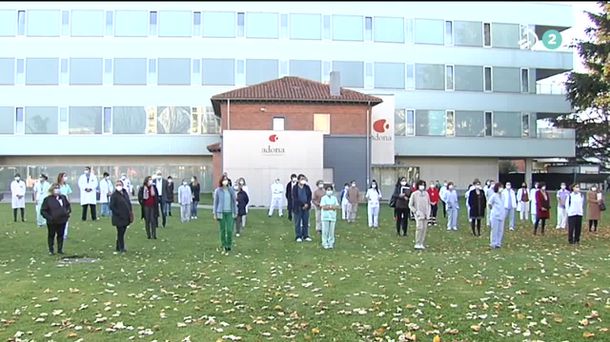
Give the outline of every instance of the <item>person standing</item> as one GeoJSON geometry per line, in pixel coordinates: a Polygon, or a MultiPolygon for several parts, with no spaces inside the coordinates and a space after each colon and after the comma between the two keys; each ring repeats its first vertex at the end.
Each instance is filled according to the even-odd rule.
{"type": "Polygon", "coordinates": [[[100,217],[110,217],[111,213],[109,209],[109,200],[114,190],[112,183],[109,176],[108,172],[103,172],[103,178],[100,182],[99,186],[100,190],[100,198],[101,210],[100,217]]]}
{"type": "Polygon", "coordinates": [[[347,221],[349,218],[350,204],[347,195],[349,188],[349,183],[345,183],[344,185],[344,189],[342,191],[340,196],[341,202],[342,220],[347,221]]]}
{"type": "Polygon", "coordinates": [[[48,195],[43,201],[41,208],[41,215],[45,218],[47,223],[48,235],[47,239],[49,254],[54,256],[54,240],[57,240],[57,250],[58,254],[63,254],[64,230],[69,218],[71,211],[71,206],[66,196],[62,195],[58,184],[54,184],[50,186],[48,195]]]}
{"type": "Polygon", "coordinates": [[[451,180],[450,182],[448,182],[447,190],[445,194],[444,202],[446,203],[447,207],[447,230],[457,231],[459,212],[459,202],[458,195],[454,184],[451,180]]]}
{"type": "MultiPolygon", "coordinates": [[[[192,176],[190,186],[192,195],[191,212],[191,220],[196,219],[197,219],[198,211],[197,212],[198,207],[198,204],[200,200],[200,192],[201,188],[197,178],[196,176],[192,176]]],[[[230,183],[230,179],[229,178],[225,176],[226,180],[230,183]]]]}
{"type": "Polygon", "coordinates": [[[168,186],[168,182],[162,176],[162,172],[157,170],[155,178],[153,182],[156,188],[157,192],[159,206],[160,206],[158,211],[160,212],[162,220],[162,227],[165,228],[166,226],[166,219],[167,215],[166,208],[167,198],[168,186]]]}
{"type": "Polygon", "coordinates": [[[572,193],[568,197],[566,203],[566,211],[568,218],[568,240],[569,244],[579,244],[582,228],[582,222],[584,210],[584,199],[580,191],[580,186],[575,183],[572,187],[572,193]]]}
{"type": "MultiPolygon", "coordinates": [[[[72,190],[70,186],[67,182],[68,178],[66,172],[62,172],[58,174],[57,180],[57,184],[58,184],[60,189],[60,193],[65,196],[69,201],[70,199],[70,195],[72,192],[72,190]]],[[[66,240],[68,239],[69,221],[69,219],[66,223],[64,231],[63,239],[66,240]]]]}
{"type": "Polygon", "coordinates": [[[235,185],[236,195],[237,208],[236,229],[236,236],[240,238],[240,234],[243,229],[243,223],[247,215],[247,211],[246,209],[249,202],[249,198],[247,192],[243,190],[242,184],[235,185]]]}
{"type": "Polygon", "coordinates": [[[17,222],[17,212],[19,208],[21,217],[22,222],[25,222],[25,204],[26,186],[25,182],[21,179],[20,174],[15,174],[14,179],[11,183],[10,187],[11,191],[12,205],[13,212],[14,222],[17,222]]]}
{"type": "Polygon", "coordinates": [[[550,218],[550,199],[546,190],[546,186],[544,182],[539,183],[540,189],[536,193],[536,221],[534,227],[534,235],[536,235],[538,228],[540,222],[541,224],[541,232],[543,236],[544,234],[546,220],[550,218]]]}
{"type": "Polygon", "coordinates": [[[229,184],[229,178],[224,174],[219,181],[218,186],[214,191],[213,202],[213,211],[214,219],[219,222],[219,229],[221,246],[224,250],[223,254],[228,255],[228,252],[231,251],[232,245],[232,240],[233,228],[237,214],[237,206],[236,195],[233,189],[229,184]]]}
{"type": "Polygon", "coordinates": [[[601,217],[600,203],[601,203],[603,199],[601,194],[598,190],[597,186],[593,185],[587,195],[587,214],[589,222],[589,232],[597,232],[598,224],[601,217]]]}
{"type": "Polygon", "coordinates": [[[537,199],[536,195],[539,189],[540,184],[538,182],[534,182],[534,186],[530,191],[529,195],[530,203],[530,212],[532,223],[535,224],[537,216],[537,199]]]}
{"type": "Polygon", "coordinates": [[[292,214],[294,209],[292,200],[293,202],[292,190],[297,183],[297,175],[295,174],[291,174],[290,179],[286,186],[285,197],[286,195],[287,202],[288,220],[292,222],[293,217],[292,214]]]}
{"type": "MultiPolygon", "coordinates": [[[[237,180],[237,185],[239,185],[242,191],[246,192],[246,194],[250,197],[251,194],[245,180],[245,178],[241,177],[237,180]]],[[[241,228],[244,229],[246,228],[246,224],[247,214],[249,211],[249,206],[247,203],[245,209],[246,214],[242,216],[242,222],[241,220],[242,225],[241,228]]]]}
{"type": "Polygon", "coordinates": [[[517,207],[517,199],[514,191],[510,182],[507,182],[504,190],[501,194],[503,199],[505,211],[509,224],[509,229],[514,232],[515,222],[515,211],[517,207]]]}
{"type": "MultiPolygon", "coordinates": [[[[475,184],[480,184],[480,182],[478,178],[475,178],[473,182],[470,184],[468,186],[467,190],[466,190],[464,195],[465,199],[465,203],[467,208],[467,214],[470,215],[470,207],[469,196],[471,193],[471,191],[475,189],[475,184]]],[[[486,185],[483,189],[483,192],[486,193],[486,191],[488,183],[486,181],[486,185]]],[[[470,218],[469,221],[471,221],[470,218]]]]}
{"type": "Polygon", "coordinates": [[[122,173],[120,178],[124,185],[124,189],[130,194],[130,196],[134,194],[133,189],[132,183],[131,182],[125,173],[122,173]]]}
{"type": "Polygon", "coordinates": [[[158,226],[159,208],[158,198],[159,199],[158,193],[151,176],[147,176],[144,180],[143,184],[138,193],[138,201],[142,207],[144,216],[146,233],[148,239],[157,239],[156,232],[158,226]]]}
{"type": "Polygon", "coordinates": [[[321,211],[322,219],[322,247],[325,249],[333,249],[335,242],[335,227],[337,218],[336,217],[336,210],[340,207],[337,199],[334,195],[334,191],[332,185],[326,185],[325,190],[325,194],[322,198],[320,202],[321,211]]]}
{"type": "Polygon", "coordinates": [[[517,210],[519,213],[519,217],[520,221],[527,221],[529,218],[530,207],[529,200],[530,202],[529,190],[526,183],[522,183],[521,188],[517,192],[518,206],[517,210]]]}
{"type": "Polygon", "coordinates": [[[439,197],[441,201],[443,209],[443,217],[446,218],[447,218],[446,204],[443,199],[446,191],[447,191],[447,189],[448,183],[446,179],[443,183],[442,187],[440,189],[439,193],[439,197]]]}
{"type": "Polygon", "coordinates": [[[86,221],[87,217],[87,207],[91,208],[90,209],[91,215],[91,219],[95,221],[97,220],[96,205],[96,190],[98,187],[98,181],[96,176],[91,173],[91,169],[88,165],[85,169],[83,174],[79,177],[78,184],[80,191],[80,201],[82,208],[82,221],[86,221]]]}
{"type": "MultiPolygon", "coordinates": [[[[486,198],[491,198],[491,197],[494,193],[495,180],[489,180],[489,184],[486,191],[485,189],[485,192],[486,198]]],[[[491,210],[489,211],[487,211],[486,218],[486,223],[487,227],[491,227],[491,210]]]]}
{"type": "Polygon", "coordinates": [[[431,213],[430,222],[427,224],[430,225],[437,226],[437,219],[438,205],[440,198],[440,194],[438,189],[434,183],[431,183],[427,191],[429,195],[431,203],[431,213]]]}
{"type": "Polygon", "coordinates": [[[504,229],[504,221],[506,217],[506,205],[503,197],[502,184],[498,182],[494,184],[492,189],[493,193],[489,200],[490,216],[491,221],[490,242],[490,247],[493,249],[501,248],[504,229]]]}
{"type": "Polygon", "coordinates": [[[313,240],[308,236],[309,220],[309,213],[311,205],[312,195],[311,189],[307,184],[307,180],[304,174],[300,174],[298,177],[298,185],[292,189],[292,198],[295,229],[296,242],[300,242],[305,241],[310,242],[313,240]]]}
{"type": "Polygon", "coordinates": [[[178,189],[178,202],[180,206],[181,222],[184,223],[189,222],[191,217],[191,206],[193,199],[191,188],[188,183],[186,179],[182,179],[182,185],[178,189]]]}
{"type": "Polygon", "coordinates": [[[357,217],[358,207],[360,199],[360,192],[358,188],[357,189],[355,180],[353,180],[349,189],[347,193],[347,198],[350,204],[350,208],[348,220],[348,223],[353,223],[356,221],[357,217]]]}
{"type": "Polygon", "coordinates": [[[428,194],[426,191],[426,185],[423,180],[419,180],[417,183],[418,190],[411,194],[409,201],[409,208],[414,215],[416,222],[415,250],[421,250],[425,249],[425,240],[427,227],[427,223],[430,217],[431,207],[430,199],[428,194]]]}
{"type": "Polygon", "coordinates": [[[117,231],[116,246],[116,251],[122,253],[126,253],[125,242],[125,234],[128,227],[134,220],[134,216],[129,194],[125,189],[121,180],[117,180],[115,184],[114,190],[109,199],[109,209],[110,209],[112,225],[116,227],[117,231]]]}
{"type": "Polygon", "coordinates": [[[367,208],[368,224],[369,228],[377,229],[379,225],[379,221],[380,201],[383,198],[379,190],[376,180],[372,180],[370,187],[367,191],[365,197],[367,200],[367,208]]]}
{"type": "Polygon", "coordinates": [[[411,194],[411,188],[407,185],[407,181],[405,177],[401,177],[397,181],[393,195],[391,200],[394,204],[394,217],[396,221],[396,231],[398,236],[400,236],[402,230],[402,236],[407,236],[408,224],[410,214],[409,205],[409,198],[411,194]]]}
{"type": "Polygon", "coordinates": [[[321,234],[322,230],[321,213],[320,202],[321,198],[325,195],[324,184],[323,180],[318,180],[316,183],[316,188],[312,195],[312,203],[315,213],[316,226],[315,224],[316,233],[321,234]]]}
{"type": "Polygon", "coordinates": [[[49,194],[50,183],[48,182],[48,178],[46,174],[41,174],[39,180],[35,185],[33,190],[34,192],[34,200],[36,204],[37,224],[38,227],[41,228],[46,225],[46,221],[41,214],[40,210],[45,197],[49,194]]]}
{"type": "Polygon", "coordinates": [[[283,205],[282,201],[284,190],[279,178],[276,178],[271,186],[271,203],[269,209],[268,215],[270,218],[273,214],[273,212],[276,208],[278,211],[279,217],[283,217],[283,205]]]}
{"type": "Polygon", "coordinates": [[[166,216],[172,216],[171,208],[174,201],[174,193],[175,189],[174,182],[172,176],[168,176],[167,179],[167,191],[165,192],[166,196],[166,206],[165,208],[166,212],[166,216]]]}
{"type": "Polygon", "coordinates": [[[469,215],[471,227],[472,232],[474,236],[481,236],[481,221],[486,215],[487,198],[484,191],[481,188],[480,182],[477,182],[474,189],[472,189],[468,197],[469,205],[469,215]],[[475,224],[476,226],[476,232],[475,229],[475,224]]]}
{"type": "Polygon", "coordinates": [[[566,189],[566,184],[561,182],[560,189],[556,194],[557,202],[557,222],[556,229],[566,229],[568,216],[566,210],[566,202],[570,194],[570,191],[566,189]]]}

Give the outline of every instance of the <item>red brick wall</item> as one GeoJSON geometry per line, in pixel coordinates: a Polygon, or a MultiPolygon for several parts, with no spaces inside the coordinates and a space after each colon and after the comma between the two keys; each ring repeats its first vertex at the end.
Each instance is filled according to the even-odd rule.
{"type": "Polygon", "coordinates": [[[313,130],[314,114],[330,114],[331,125],[331,135],[366,135],[367,129],[366,117],[368,106],[364,104],[314,104],[296,103],[292,104],[280,103],[230,103],[230,115],[227,115],[227,104],[223,102],[221,106],[222,120],[222,129],[243,130],[271,130],[273,117],[285,117],[285,130],[313,130]],[[230,126],[227,124],[230,116],[230,126]],[[261,108],[266,109],[261,112],[261,108]]]}
{"type": "Polygon", "coordinates": [[[223,172],[222,165],[222,153],[220,152],[213,152],[212,154],[213,166],[213,175],[212,182],[213,188],[215,188],[223,172]]]}

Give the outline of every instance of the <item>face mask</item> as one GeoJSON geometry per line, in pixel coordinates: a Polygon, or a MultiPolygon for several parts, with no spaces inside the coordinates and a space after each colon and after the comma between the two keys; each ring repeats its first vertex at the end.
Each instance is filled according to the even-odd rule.
{"type": "Polygon", "coordinates": [[[575,193],[579,193],[580,192],[580,188],[575,188],[573,189],[575,193]]]}
{"type": "Polygon", "coordinates": [[[15,181],[20,181],[20,177],[15,177],[15,181]]]}
{"type": "Polygon", "coordinates": [[[84,174],[88,175],[86,174],[89,174],[89,172],[90,171],[86,170],[85,169],[84,174]]]}
{"type": "Polygon", "coordinates": [[[235,186],[233,187],[235,191],[238,191],[239,189],[239,187],[237,186],[235,186]]]}
{"type": "Polygon", "coordinates": [[[105,179],[107,180],[111,177],[108,176],[106,176],[105,179]]]}
{"type": "Polygon", "coordinates": [[[402,181],[399,183],[403,186],[407,185],[406,184],[406,181],[402,181]]]}
{"type": "Polygon", "coordinates": [[[307,184],[306,183],[306,180],[300,180],[300,184],[303,185],[307,184]]]}
{"type": "Polygon", "coordinates": [[[58,189],[54,189],[53,191],[54,195],[59,195],[60,194],[60,190],[58,189]]]}
{"type": "Polygon", "coordinates": [[[506,189],[511,189],[512,186],[509,184],[507,184],[506,187],[506,189]]]}
{"type": "Polygon", "coordinates": [[[172,179],[168,179],[168,183],[172,183],[174,181],[172,179]]]}
{"type": "Polygon", "coordinates": [[[320,183],[322,184],[318,184],[318,188],[321,189],[323,189],[324,185],[325,184],[320,183]]]}
{"type": "Polygon", "coordinates": [[[372,184],[372,188],[374,189],[377,188],[377,184],[372,184]]]}
{"type": "Polygon", "coordinates": [[[149,180],[147,184],[149,185],[149,186],[153,184],[153,181],[151,180],[149,180]]]}
{"type": "Polygon", "coordinates": [[[327,196],[331,196],[333,193],[333,191],[331,190],[327,190],[326,193],[327,196]]]}
{"type": "Polygon", "coordinates": [[[228,184],[228,180],[222,180],[221,184],[224,186],[227,186],[228,184]]]}
{"type": "Polygon", "coordinates": [[[476,185],[475,188],[475,189],[480,190],[481,188],[481,186],[480,185],[476,185]]]}
{"type": "Polygon", "coordinates": [[[63,179],[63,181],[67,181],[68,177],[64,176],[63,179]]]}
{"type": "Polygon", "coordinates": [[[593,191],[597,191],[597,188],[596,187],[592,187],[591,190],[593,191]]]}
{"type": "Polygon", "coordinates": [[[443,183],[443,187],[444,185],[446,188],[447,184],[448,183],[443,183]]]}
{"type": "Polygon", "coordinates": [[[561,185],[560,187],[562,190],[566,189],[566,186],[565,185],[561,185]]]}
{"type": "Polygon", "coordinates": [[[115,187],[118,192],[122,192],[123,188],[123,186],[118,185],[115,187]]]}
{"type": "Polygon", "coordinates": [[[545,190],[546,190],[546,186],[544,186],[540,189],[545,190]]]}
{"type": "Polygon", "coordinates": [[[296,178],[292,178],[291,180],[294,184],[295,182],[296,184],[297,180],[296,178]]]}
{"type": "Polygon", "coordinates": [[[126,178],[126,176],[121,176],[121,180],[125,180],[126,178]]]}
{"type": "Polygon", "coordinates": [[[246,183],[244,181],[240,181],[239,183],[240,185],[244,185],[246,183]]]}
{"type": "Polygon", "coordinates": [[[182,184],[185,186],[188,184],[185,180],[182,184]]]}
{"type": "Polygon", "coordinates": [[[356,186],[356,183],[352,183],[351,186],[354,187],[356,186]]]}
{"type": "Polygon", "coordinates": [[[451,190],[455,187],[453,185],[449,185],[448,188],[450,190],[451,190]]]}
{"type": "Polygon", "coordinates": [[[275,180],[275,183],[278,184],[281,182],[279,180],[275,180]]]}
{"type": "Polygon", "coordinates": [[[345,186],[344,189],[347,190],[349,189],[349,186],[345,186]]]}
{"type": "Polygon", "coordinates": [[[194,179],[189,180],[193,183],[194,181],[194,179]]]}
{"type": "Polygon", "coordinates": [[[424,185],[420,185],[419,188],[420,191],[424,191],[425,190],[425,186],[424,185]]]}

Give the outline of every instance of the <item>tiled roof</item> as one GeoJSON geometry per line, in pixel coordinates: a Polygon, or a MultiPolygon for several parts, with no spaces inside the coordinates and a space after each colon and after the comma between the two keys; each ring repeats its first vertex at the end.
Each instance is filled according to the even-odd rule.
{"type": "Polygon", "coordinates": [[[277,79],[215,95],[211,99],[217,113],[218,102],[225,100],[240,101],[262,101],[301,102],[333,102],[356,103],[368,103],[375,105],[383,102],[380,98],[344,88],[341,88],[340,96],[330,96],[330,85],[297,77],[290,76],[277,79]]]}

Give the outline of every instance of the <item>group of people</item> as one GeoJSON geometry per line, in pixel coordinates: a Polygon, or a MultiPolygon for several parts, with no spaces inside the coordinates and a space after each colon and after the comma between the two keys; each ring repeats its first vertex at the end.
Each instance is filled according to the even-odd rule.
{"type": "MultiPolygon", "coordinates": [[[[320,235],[323,248],[334,249],[337,210],[342,210],[341,218],[349,224],[356,221],[361,194],[355,181],[345,184],[337,200],[333,185],[318,179],[312,192],[305,175],[292,174],[285,188],[277,178],[271,186],[271,203],[268,214],[271,218],[276,209],[282,218],[283,196],[287,199],[288,217],[294,224],[296,242],[310,242],[309,227],[310,210],[314,208],[316,232],[320,235]]],[[[489,179],[484,186],[476,178],[465,193],[468,219],[474,236],[481,236],[482,220],[490,229],[490,248],[501,248],[506,223],[511,231],[515,229],[516,211],[521,222],[528,221],[531,213],[534,235],[545,233],[546,223],[551,214],[551,199],[544,183],[536,183],[530,190],[525,183],[515,192],[510,182],[503,184],[489,179]]],[[[405,177],[400,177],[397,182],[393,193],[389,199],[389,205],[393,208],[397,234],[406,237],[409,219],[416,222],[415,249],[424,250],[427,227],[436,226],[440,204],[447,219],[447,231],[458,230],[459,198],[453,182],[432,182],[429,186],[422,180],[409,184],[405,177]]],[[[110,216],[117,229],[116,251],[126,252],[124,239],[125,231],[134,219],[130,196],[133,192],[131,183],[124,174],[114,183],[106,172],[100,181],[87,166],[77,182],[81,192],[82,220],[86,222],[88,209],[92,220],[97,220],[96,202],[101,204],[101,216],[110,216]]],[[[68,234],[69,219],[72,209],[69,199],[72,190],[63,171],[52,185],[45,174],[41,175],[33,190],[38,226],[47,225],[49,253],[54,254],[54,241],[57,240],[57,252],[63,254],[63,243],[68,234]]],[[[249,191],[244,178],[239,178],[234,185],[225,172],[213,194],[213,216],[219,223],[220,240],[223,253],[230,253],[233,243],[233,233],[238,238],[245,228],[249,202],[249,191]]],[[[601,214],[605,207],[602,193],[593,186],[584,198],[578,185],[568,187],[563,182],[557,194],[557,229],[568,229],[568,239],[571,244],[579,244],[585,203],[589,222],[589,231],[596,232],[601,214]]],[[[158,170],[153,176],[147,176],[137,194],[147,238],[156,239],[160,215],[162,227],[166,227],[167,217],[171,215],[171,205],[174,201],[174,184],[171,176],[164,178],[158,170]]],[[[190,183],[184,178],[177,191],[177,198],[183,223],[197,218],[197,209],[201,187],[195,176],[190,183]]],[[[382,196],[376,181],[372,180],[364,194],[367,204],[368,225],[372,230],[379,227],[380,203],[382,196]]],[[[16,223],[19,208],[24,222],[26,185],[18,173],[11,185],[13,217],[16,223]]]]}

